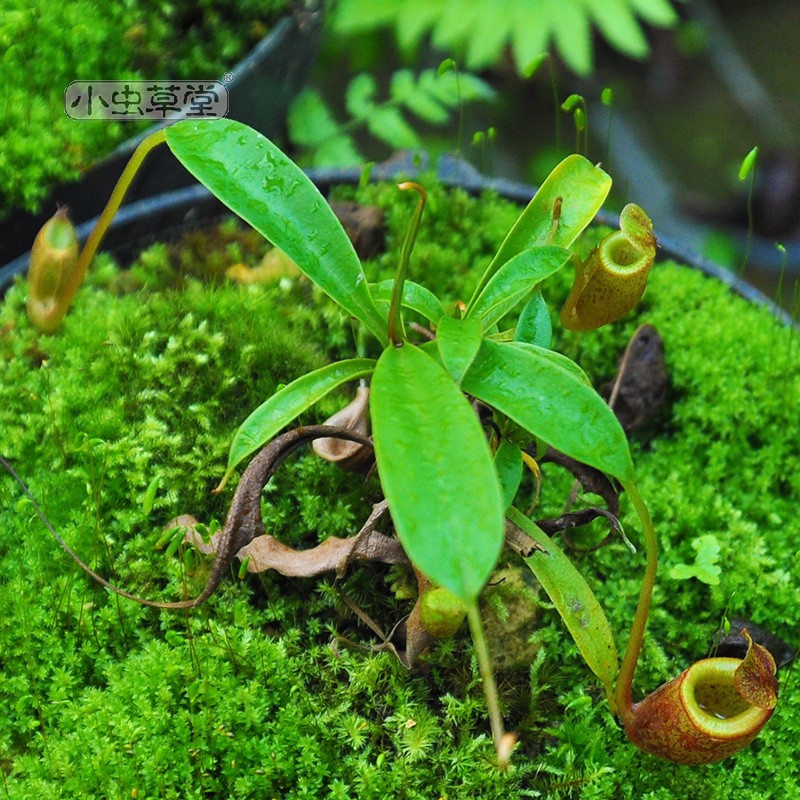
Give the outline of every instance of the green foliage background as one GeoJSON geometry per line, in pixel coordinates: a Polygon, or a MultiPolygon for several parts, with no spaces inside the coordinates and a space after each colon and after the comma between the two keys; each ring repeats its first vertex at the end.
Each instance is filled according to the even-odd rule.
{"type": "Polygon", "coordinates": [[[674,25],[678,17],[670,0],[521,0],[511,3],[486,0],[341,0],[333,9],[334,31],[346,35],[383,28],[392,28],[400,48],[408,55],[417,51],[428,34],[434,47],[463,56],[466,68],[476,70],[500,64],[504,58],[506,49],[510,49],[515,69],[521,75],[526,75],[543,54],[553,50],[577,75],[588,75],[594,67],[593,29],[597,29],[605,40],[621,53],[631,58],[644,59],[649,53],[649,44],[640,22],[663,27],[674,25]]]}
{"type": "MultiPolygon", "coordinates": [[[[590,800],[799,797],[796,752],[800,700],[792,671],[782,673],[782,695],[775,715],[756,743],[729,762],[698,768],[673,767],[628,745],[554,609],[504,562],[504,583],[488,592],[483,607],[493,633],[507,722],[521,737],[508,774],[497,773],[476,667],[466,632],[438,647],[421,673],[409,674],[389,654],[369,651],[376,638],[341,603],[341,589],[387,629],[410,610],[408,575],[371,566],[354,568],[345,580],[230,579],[207,605],[190,613],[160,612],[117,599],[89,582],[54,544],[10,478],[0,478],[0,771],[0,795],[12,798],[477,798],[586,798],[590,800]]],[[[100,571],[133,592],[167,600],[197,593],[209,565],[153,550],[166,521],[187,512],[204,522],[223,518],[230,495],[212,496],[234,428],[276,385],[355,349],[350,322],[302,279],[286,277],[266,286],[236,287],[214,277],[229,263],[259,261],[259,246],[224,229],[215,252],[197,241],[187,257],[162,244],[149,250],[129,274],[100,258],[59,335],[38,336],[24,318],[25,281],[11,288],[0,311],[0,451],[13,461],[63,536],[100,571]],[[155,475],[161,478],[151,513],[144,513],[146,489],[155,475]]],[[[636,690],[640,697],[704,654],[723,613],[748,616],[792,642],[795,635],[800,542],[797,410],[800,397],[799,336],[698,273],[669,263],[657,265],[637,314],[595,334],[558,334],[557,347],[579,362],[598,386],[609,380],[628,337],[642,320],[655,324],[664,339],[674,402],[659,424],[633,438],[634,459],[663,547],[662,567],[636,690]],[[694,560],[696,538],[713,533],[721,546],[719,585],[668,578],[669,567],[694,560]]],[[[483,269],[518,211],[489,195],[476,200],[426,184],[431,193],[410,274],[456,300],[483,269]]],[[[306,547],[331,534],[354,534],[378,495],[376,486],[303,455],[283,467],[263,497],[267,528],[288,542],[306,547]]],[[[625,644],[644,562],[617,540],[598,552],[575,556],[625,644]]],[[[366,187],[358,195],[387,209],[389,251],[366,266],[372,278],[391,276],[410,211],[393,187],[366,187]]],[[[558,514],[573,480],[548,465],[538,515],[558,514]]],[[[555,309],[567,292],[570,274],[546,289],[555,309]]],[[[320,421],[346,400],[344,392],[307,416],[320,421]]],[[[639,544],[632,513],[623,505],[627,536],[639,544]]]]}
{"type": "Polygon", "coordinates": [[[441,72],[429,68],[416,74],[411,69],[399,69],[391,75],[387,97],[378,98],[378,83],[370,73],[360,72],[346,85],[344,102],[347,119],[341,122],[318,89],[309,87],[301,91],[291,106],[287,120],[289,137],[301,154],[298,163],[319,166],[361,166],[366,160],[359,148],[356,135],[364,129],[378,142],[389,148],[389,154],[398,150],[423,149],[423,140],[415,128],[421,123],[433,128],[447,125],[457,110],[460,115],[466,106],[477,101],[490,101],[496,94],[487,83],[475,75],[450,70],[441,72]]]}

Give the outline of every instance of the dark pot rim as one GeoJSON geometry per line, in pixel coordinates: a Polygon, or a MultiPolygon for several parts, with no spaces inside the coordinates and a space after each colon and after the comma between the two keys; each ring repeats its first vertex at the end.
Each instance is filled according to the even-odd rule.
{"type": "MultiPolygon", "coordinates": [[[[148,244],[187,227],[195,227],[231,212],[202,185],[195,184],[122,206],[114,219],[102,244],[102,250],[125,260],[131,258],[148,244]]],[[[800,324],[784,309],[759,290],[733,273],[704,257],[670,236],[658,236],[660,255],[686,265],[722,282],[736,294],[757,305],[765,307],[782,323],[792,326],[800,324]]],[[[511,201],[526,205],[536,191],[536,187],[502,178],[488,178],[461,158],[447,155],[440,158],[437,165],[437,178],[444,186],[462,189],[473,195],[489,190],[511,201]]],[[[390,181],[398,176],[414,176],[426,170],[428,161],[425,154],[410,153],[375,166],[370,173],[370,182],[390,181]]],[[[323,194],[336,185],[357,185],[362,179],[362,169],[348,168],[310,168],[305,172],[323,194]]],[[[26,271],[31,257],[29,251],[0,268],[0,297],[16,275],[26,271]]],[[[618,221],[615,214],[601,209],[594,221],[616,228],[618,221]]],[[[79,240],[84,242],[97,220],[92,219],[76,227],[79,240]]]]}

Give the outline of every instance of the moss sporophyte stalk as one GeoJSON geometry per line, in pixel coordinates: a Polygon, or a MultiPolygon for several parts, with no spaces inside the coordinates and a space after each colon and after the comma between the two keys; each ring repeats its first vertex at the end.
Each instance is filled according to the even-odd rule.
{"type": "Polygon", "coordinates": [[[223,529],[208,541],[190,530],[186,540],[216,557],[204,589],[195,598],[172,602],[139,599],[91,571],[92,576],[119,595],[161,608],[193,608],[216,591],[237,556],[251,572],[273,569],[285,575],[308,576],[332,570],[342,574],[359,559],[410,565],[419,578],[420,591],[408,622],[404,647],[385,641],[411,667],[431,630],[451,632],[463,612],[472,633],[499,766],[508,766],[514,737],[505,732],[478,600],[505,548],[517,553],[548,594],[585,660],[603,686],[630,739],[642,749],[681,763],[704,763],[725,757],[750,742],[772,713],[777,695],[773,665],[764,648],[752,643],[745,659],[704,659],[642,702],[634,704],[632,686],[650,612],[658,562],[656,532],[638,485],[628,439],[617,418],[574,361],[552,349],[542,284],[572,262],[577,264],[574,286],[561,314],[565,327],[586,331],[621,318],[638,302],[655,256],[656,241],[649,218],[637,205],[624,207],[619,230],[606,237],[587,259],[577,259],[574,244],[609,195],[611,177],[578,154],[558,165],[513,224],[466,302],[445,301],[414,277],[413,246],[423,218],[425,190],[417,184],[401,184],[420,193],[393,280],[370,283],[347,235],[313,183],[275,145],[250,128],[229,120],[180,122],[143,142],[58,296],[65,312],[136,169],[151,148],[165,142],[177,159],[224,203],[283,252],[366,332],[364,353],[317,368],[283,386],[252,411],[234,435],[220,492],[242,462],[256,454],[240,479],[223,529]],[[586,580],[543,530],[513,504],[523,497],[523,464],[538,466],[547,459],[567,466],[584,486],[604,484],[616,504],[618,484],[631,502],[644,539],[646,563],[636,612],[621,665],[610,623],[586,580]],[[374,457],[383,498],[356,537],[327,541],[307,554],[292,551],[265,532],[261,493],[288,455],[306,442],[337,438],[352,441],[374,457]],[[356,380],[370,383],[369,398],[331,425],[283,429],[338,387],[356,380]],[[375,525],[388,508],[396,538],[378,533],[375,525]]]}

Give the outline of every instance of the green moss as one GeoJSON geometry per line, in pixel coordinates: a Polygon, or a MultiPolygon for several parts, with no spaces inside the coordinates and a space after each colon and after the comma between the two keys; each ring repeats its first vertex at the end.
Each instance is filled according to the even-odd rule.
{"type": "Polygon", "coordinates": [[[69,120],[64,111],[64,90],[74,80],[117,79],[217,79],[244,55],[248,47],[266,33],[266,23],[286,6],[286,0],[246,0],[242,2],[211,0],[195,3],[143,0],[99,5],[95,0],[73,0],[62,4],[41,0],[6,0],[0,20],[0,81],[4,87],[0,118],[0,215],[17,206],[34,211],[54,183],[76,179],[81,172],[110,153],[114,146],[146,128],[148,124],[69,120]]]}
{"type": "MultiPolygon", "coordinates": [[[[341,589],[387,630],[409,610],[397,569],[355,567],[347,579],[227,581],[209,604],[186,615],[142,608],[99,590],[58,550],[10,480],[0,479],[0,745],[4,792],[11,798],[119,797],[554,798],[685,800],[700,797],[796,797],[799,695],[792,679],[785,680],[776,715],[755,743],[727,763],[697,768],[673,767],[628,745],[553,608],[540,600],[526,624],[516,624],[519,598],[535,594],[508,586],[486,597],[486,611],[528,640],[508,646],[508,655],[530,652],[527,665],[506,664],[501,687],[506,716],[521,738],[507,775],[492,768],[492,747],[476,668],[465,632],[435,648],[421,673],[409,674],[386,653],[369,652],[376,639],[339,598],[341,589]]],[[[188,512],[204,522],[223,518],[231,494],[213,495],[233,432],[244,416],[280,383],[356,348],[350,322],[301,278],[253,288],[197,281],[188,263],[163,246],[148,251],[125,279],[102,258],[58,336],[37,336],[24,317],[25,282],[17,281],[0,309],[0,452],[12,459],[64,537],[101,572],[137,594],[171,600],[196,592],[207,565],[187,574],[180,552],[171,558],[153,549],[166,521],[188,512]],[[160,475],[152,510],[145,512],[145,490],[160,475]]],[[[662,567],[636,690],[639,697],[702,656],[723,614],[748,616],[791,641],[797,622],[797,553],[800,548],[797,412],[800,390],[798,335],[702,275],[672,264],[659,264],[637,314],[595,334],[561,334],[558,346],[581,363],[597,386],[610,379],[627,338],[642,320],[655,324],[664,339],[673,401],[661,424],[632,438],[636,467],[663,546],[662,567]],[[720,585],[668,578],[670,565],[692,562],[694,538],[712,533],[722,546],[720,585]]],[[[490,195],[477,200],[433,188],[411,267],[411,278],[444,287],[450,301],[464,298],[517,212],[490,195]]],[[[282,467],[264,497],[266,527],[287,541],[306,546],[328,535],[355,533],[378,494],[376,485],[301,455],[282,467]]],[[[573,557],[601,600],[624,646],[644,562],[617,540],[602,550],[573,557]]],[[[390,275],[411,209],[392,187],[368,187],[361,195],[387,208],[389,251],[367,267],[373,277],[390,275]]],[[[548,465],[540,507],[543,515],[559,512],[572,479],[548,465]]],[[[216,274],[230,261],[260,259],[248,242],[226,234],[222,255],[210,259],[216,274]]],[[[342,392],[305,416],[319,421],[345,402],[342,392]]],[[[566,273],[547,292],[556,309],[572,277],[566,273]]],[[[632,512],[623,504],[626,533],[638,545],[632,512]]]]}

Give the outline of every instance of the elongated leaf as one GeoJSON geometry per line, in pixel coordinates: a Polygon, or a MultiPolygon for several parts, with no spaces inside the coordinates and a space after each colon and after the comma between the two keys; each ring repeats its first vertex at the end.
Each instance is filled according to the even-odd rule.
{"type": "Polygon", "coordinates": [[[675,25],[679,18],[675,8],[670,4],[669,0],[629,0],[631,7],[647,22],[653,25],[667,27],[675,25]]]}
{"type": "Polygon", "coordinates": [[[531,79],[541,65],[548,56],[548,41],[550,37],[550,30],[543,17],[540,4],[522,3],[518,2],[509,7],[509,14],[512,26],[512,51],[518,74],[531,79]]]}
{"type": "MultiPolygon", "coordinates": [[[[436,325],[445,314],[445,310],[436,296],[425,287],[412,281],[406,280],[403,287],[403,306],[417,312],[436,325]]],[[[388,305],[391,299],[395,279],[388,279],[372,285],[373,297],[377,303],[386,303],[388,312],[388,305]]]]}
{"type": "Polygon", "coordinates": [[[633,58],[645,58],[649,52],[649,46],[645,35],[628,0],[605,0],[601,3],[593,3],[590,9],[591,15],[603,37],[615,48],[621,52],[633,58]]]}
{"type": "Polygon", "coordinates": [[[306,275],[350,314],[358,319],[384,344],[387,340],[386,321],[374,304],[359,260],[348,237],[328,204],[307,176],[267,138],[246,125],[229,119],[180,121],[166,129],[167,144],[180,162],[227,206],[288,255],[306,275]]]}
{"type": "Polygon", "coordinates": [[[390,93],[393,100],[403,105],[423,120],[435,125],[443,125],[449,118],[449,111],[434,97],[421,86],[411,70],[403,69],[395,72],[392,77],[390,93]]]}
{"type": "Polygon", "coordinates": [[[437,328],[436,339],[441,361],[454,380],[458,383],[471,364],[479,350],[482,339],[482,327],[480,321],[476,319],[456,319],[452,317],[443,316],[437,328]]]}
{"type": "Polygon", "coordinates": [[[419,77],[419,85],[431,94],[430,95],[451,109],[457,108],[464,103],[476,101],[492,101],[496,96],[496,92],[489,83],[473,74],[451,70],[440,73],[436,70],[424,70],[419,77]]]}
{"type": "Polygon", "coordinates": [[[537,246],[550,245],[568,248],[591,221],[602,205],[611,187],[611,178],[601,169],[593,165],[583,156],[573,154],[562,161],[550,174],[512,227],[481,280],[469,305],[471,307],[490,278],[511,258],[525,249],[537,246]]]}
{"type": "Polygon", "coordinates": [[[550,22],[555,48],[568,67],[578,75],[586,77],[591,72],[593,63],[592,33],[589,18],[584,8],[584,3],[579,0],[558,0],[558,13],[551,17],[550,22]]]}
{"type": "Polygon", "coordinates": [[[400,109],[390,105],[384,105],[376,107],[365,121],[367,128],[372,135],[395,149],[410,149],[422,147],[422,143],[415,129],[405,118],[400,109]]]}
{"type": "Polygon", "coordinates": [[[549,309],[540,291],[536,291],[527,303],[520,314],[514,334],[514,340],[533,344],[545,348],[550,348],[552,341],[552,324],[549,309]]]}
{"type": "Polygon", "coordinates": [[[371,386],[371,413],[374,447],[380,479],[399,538],[412,561],[430,580],[450,590],[466,604],[472,603],[491,573],[503,543],[503,501],[490,450],[475,413],[449,374],[434,359],[408,342],[400,347],[388,347],[377,362],[371,386]]]}
{"type": "Polygon", "coordinates": [[[616,477],[624,482],[633,479],[633,467],[626,436],[613,412],[588,383],[577,365],[551,351],[520,343],[497,342],[485,339],[473,364],[462,380],[463,390],[497,409],[535,436],[571,457],[616,477]]]}
{"type": "Polygon", "coordinates": [[[494,454],[495,466],[502,489],[505,510],[511,506],[521,483],[523,472],[523,466],[522,453],[519,446],[507,439],[503,439],[494,454]]]}
{"type": "Polygon", "coordinates": [[[296,97],[288,114],[287,122],[292,142],[303,147],[318,147],[328,139],[337,135],[340,127],[319,92],[310,88],[306,88],[296,97]]]}
{"type": "Polygon", "coordinates": [[[529,351],[534,354],[537,358],[546,360],[550,362],[556,367],[565,370],[573,375],[576,379],[588,387],[592,387],[587,375],[578,364],[562,354],[556,351],[532,343],[513,341],[510,346],[529,351]]]}
{"type": "Polygon", "coordinates": [[[533,291],[541,281],[558,271],[570,258],[570,253],[562,247],[537,247],[524,250],[506,261],[490,279],[469,310],[467,317],[480,318],[485,329],[496,323],[519,302],[533,291]]]}
{"type": "Polygon", "coordinates": [[[300,377],[279,390],[250,414],[235,434],[229,454],[227,469],[218,489],[223,487],[238,464],[246,457],[261,447],[301,413],[338,386],[349,381],[368,376],[374,369],[376,363],[374,359],[359,358],[333,363],[300,377]]]}
{"type": "Polygon", "coordinates": [[[557,609],[590,669],[603,683],[608,691],[612,689],[618,668],[618,657],[613,635],[605,613],[582,575],[548,536],[518,510],[512,507],[507,512],[508,518],[544,548],[545,552],[536,552],[524,560],[533,572],[557,609]]]}

